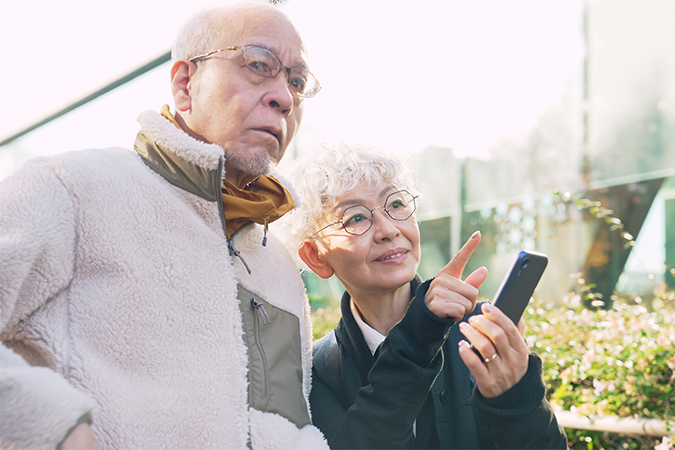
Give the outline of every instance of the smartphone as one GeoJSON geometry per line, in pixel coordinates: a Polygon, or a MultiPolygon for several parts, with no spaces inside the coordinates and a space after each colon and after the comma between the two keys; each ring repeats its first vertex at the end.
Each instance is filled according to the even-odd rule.
{"type": "MultiPolygon", "coordinates": [[[[503,280],[498,288],[493,300],[492,304],[497,307],[503,312],[517,325],[548,263],[548,259],[546,255],[542,253],[527,251],[520,251],[503,280]]],[[[470,343],[470,347],[476,355],[482,359],[486,358],[470,343]]]]}
{"type": "Polygon", "coordinates": [[[548,263],[548,259],[546,255],[542,253],[527,251],[520,251],[502,282],[497,290],[492,303],[508,316],[516,325],[519,321],[548,263]]]}

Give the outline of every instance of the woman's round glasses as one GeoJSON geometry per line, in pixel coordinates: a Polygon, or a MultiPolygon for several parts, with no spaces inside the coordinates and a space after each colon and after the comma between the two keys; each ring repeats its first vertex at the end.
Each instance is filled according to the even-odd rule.
{"type": "Polygon", "coordinates": [[[388,195],[384,204],[371,210],[364,205],[357,205],[346,208],[339,220],[330,223],[320,229],[311,235],[310,238],[327,228],[340,223],[342,227],[348,234],[355,235],[363,235],[372,227],[374,211],[381,207],[391,219],[397,221],[404,221],[411,217],[416,209],[416,204],[415,199],[419,196],[414,196],[405,190],[401,190],[388,195]]]}
{"type": "Polygon", "coordinates": [[[267,49],[255,46],[234,46],[232,47],[224,48],[190,58],[190,62],[205,59],[219,52],[233,50],[231,51],[241,50],[243,54],[243,58],[247,68],[254,73],[263,77],[269,78],[273,78],[283,69],[287,74],[288,83],[292,90],[300,96],[304,98],[309,98],[313,97],[321,90],[321,86],[315,76],[303,66],[299,66],[290,68],[283,65],[278,57],[273,53],[267,49]]]}

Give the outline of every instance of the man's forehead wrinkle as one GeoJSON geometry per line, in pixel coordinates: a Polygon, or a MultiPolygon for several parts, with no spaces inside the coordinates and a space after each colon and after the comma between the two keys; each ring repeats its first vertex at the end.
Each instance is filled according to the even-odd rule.
{"type": "Polygon", "coordinates": [[[237,17],[240,20],[228,20],[224,25],[228,27],[228,31],[222,34],[231,40],[229,41],[245,39],[247,42],[230,42],[220,43],[224,46],[236,45],[240,46],[249,45],[255,45],[269,50],[278,55],[282,51],[275,43],[280,30],[284,32],[285,38],[283,43],[293,49],[299,51],[300,57],[297,61],[287,61],[293,65],[306,65],[305,56],[305,46],[296,28],[282,12],[273,8],[246,8],[240,11],[237,17]],[[273,38],[271,42],[265,38],[273,38]]]}

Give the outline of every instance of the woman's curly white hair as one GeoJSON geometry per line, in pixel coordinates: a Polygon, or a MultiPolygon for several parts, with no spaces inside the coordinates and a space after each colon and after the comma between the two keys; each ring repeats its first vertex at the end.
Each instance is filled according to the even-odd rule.
{"type": "Polygon", "coordinates": [[[417,196],[411,160],[405,155],[385,152],[375,146],[364,144],[351,144],[340,142],[329,144],[325,143],[318,145],[291,163],[284,175],[290,181],[300,200],[300,204],[279,221],[282,232],[282,238],[294,257],[303,242],[322,226],[335,219],[330,215],[340,198],[358,188],[379,190],[390,185],[406,190],[417,196]]]}

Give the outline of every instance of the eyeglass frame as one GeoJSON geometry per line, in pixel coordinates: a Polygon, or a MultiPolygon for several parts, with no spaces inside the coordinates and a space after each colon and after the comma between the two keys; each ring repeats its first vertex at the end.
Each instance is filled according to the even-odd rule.
{"type": "Polygon", "coordinates": [[[376,210],[383,209],[387,216],[392,220],[399,222],[403,222],[411,218],[416,211],[416,200],[420,195],[414,195],[405,189],[401,189],[388,195],[385,199],[384,204],[371,209],[362,204],[353,205],[345,209],[342,214],[341,218],[326,225],[309,236],[308,239],[314,238],[314,236],[327,228],[339,223],[342,225],[342,229],[348,234],[354,236],[360,236],[364,235],[372,228],[374,221],[374,214],[376,210]],[[346,229],[343,221],[344,215],[347,210],[358,206],[362,206],[370,212],[370,223],[367,229],[361,233],[354,233],[350,232],[346,229]],[[413,209],[409,216],[403,219],[396,219],[386,210],[387,201],[391,196],[402,192],[404,192],[412,197],[413,209]]]}
{"type": "MultiPolygon", "coordinates": [[[[274,78],[283,70],[287,72],[287,77],[290,77],[290,74],[294,67],[289,67],[284,65],[279,57],[275,53],[268,49],[257,45],[248,45],[244,46],[233,46],[219,49],[199,55],[193,57],[188,60],[190,62],[195,62],[199,60],[205,59],[217,53],[230,50],[234,51],[241,50],[242,52],[242,56],[245,61],[246,55],[246,48],[256,48],[264,50],[270,53],[279,63],[279,69],[272,75],[266,76],[254,71],[246,64],[247,69],[259,76],[266,78],[274,78]]],[[[322,88],[319,81],[311,71],[306,70],[316,82],[317,87],[313,94],[309,96],[301,93],[294,89],[292,85],[290,85],[290,78],[286,79],[292,90],[299,96],[303,98],[312,98],[320,92],[322,88]]]]}

